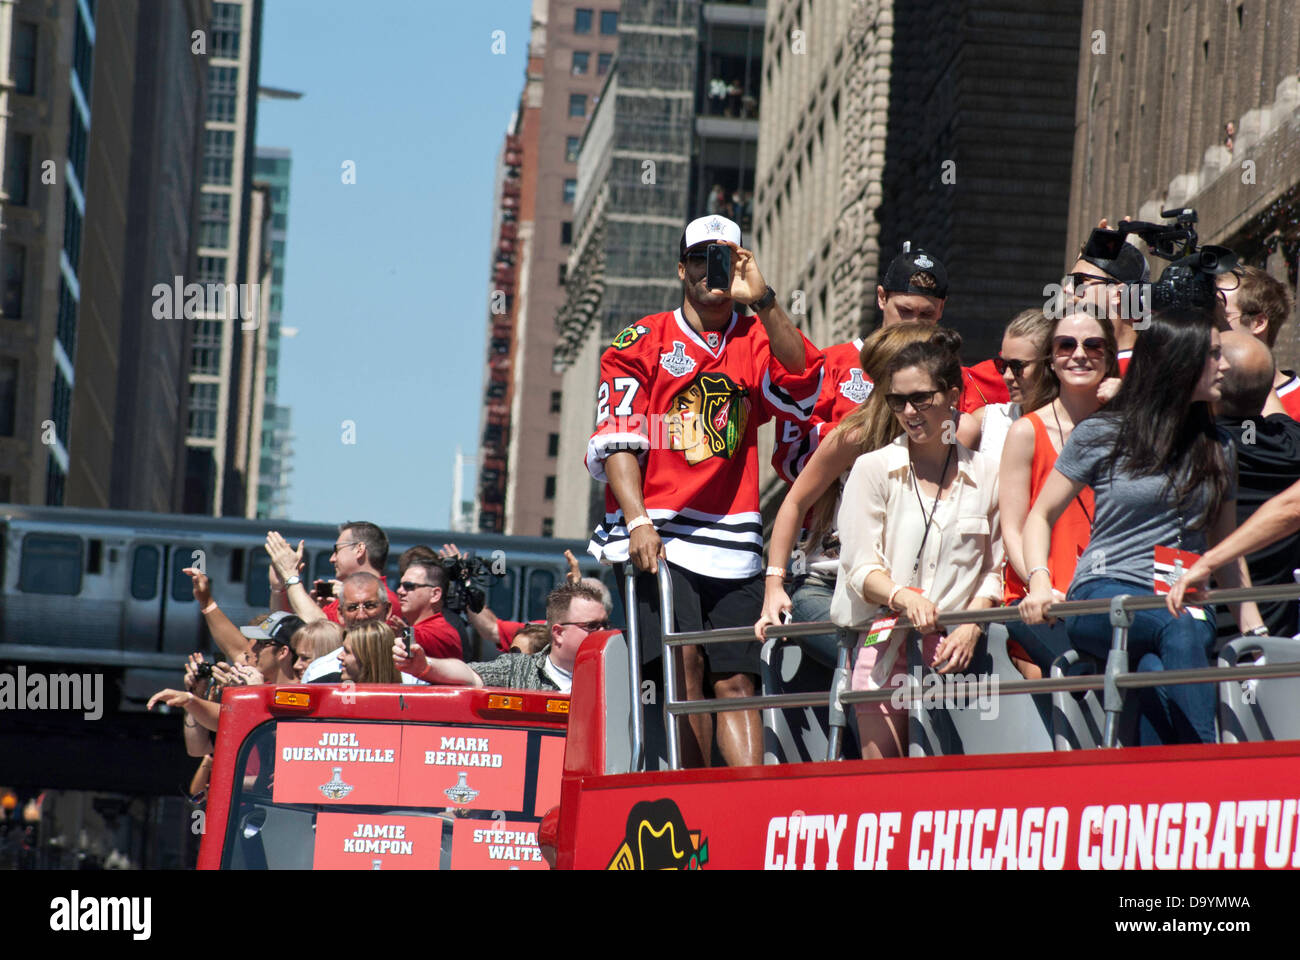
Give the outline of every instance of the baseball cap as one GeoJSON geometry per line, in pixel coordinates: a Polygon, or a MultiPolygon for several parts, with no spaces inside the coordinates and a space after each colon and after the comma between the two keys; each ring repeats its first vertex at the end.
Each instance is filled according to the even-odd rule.
{"type": "Polygon", "coordinates": [[[703,243],[716,242],[729,242],[742,247],[742,236],[740,228],[735,222],[718,215],[710,215],[692,220],[684,230],[681,241],[680,257],[684,257],[688,249],[703,243]]]}
{"type": "Polygon", "coordinates": [[[903,252],[894,258],[889,265],[880,284],[886,292],[917,294],[945,300],[948,284],[946,270],[941,262],[921,249],[903,252]],[[925,272],[934,277],[937,286],[932,290],[924,289],[911,284],[912,277],[919,272],[925,272]]]}
{"type": "Polygon", "coordinates": [[[1118,253],[1114,258],[1106,258],[1095,254],[1091,255],[1087,248],[1081,253],[1080,258],[1103,271],[1123,284],[1144,283],[1150,281],[1150,270],[1146,259],[1134,244],[1125,242],[1120,245],[1118,253]]]}
{"type": "Polygon", "coordinates": [[[293,614],[283,611],[279,611],[272,614],[259,625],[240,627],[240,632],[244,637],[254,640],[269,641],[287,646],[295,632],[305,625],[305,621],[293,614]]]}

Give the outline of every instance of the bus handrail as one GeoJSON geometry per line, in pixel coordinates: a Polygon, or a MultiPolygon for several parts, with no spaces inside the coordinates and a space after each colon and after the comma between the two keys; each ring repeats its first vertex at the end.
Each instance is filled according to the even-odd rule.
{"type": "MultiPolygon", "coordinates": [[[[670,629],[674,621],[671,580],[666,562],[660,559],[657,571],[660,600],[661,634],[664,651],[664,706],[669,769],[681,769],[680,717],[707,713],[826,705],[831,710],[831,730],[826,759],[838,759],[847,705],[902,699],[909,705],[924,695],[913,688],[848,691],[849,655],[857,633],[869,626],[869,622],[845,628],[828,621],[767,625],[762,634],[768,638],[794,638],[836,631],[840,642],[832,685],[826,694],[810,693],[683,701],[676,699],[676,658],[682,646],[745,642],[755,638],[752,626],[679,632],[670,629]]],[[[1012,695],[1102,689],[1106,721],[1104,746],[1116,747],[1119,715],[1125,689],[1193,683],[1237,681],[1256,678],[1300,676],[1300,662],[1137,672],[1128,672],[1127,633],[1133,611],[1164,608],[1167,600],[1163,595],[1123,595],[1105,599],[1055,602],[1046,609],[1052,617],[1108,614],[1113,628],[1112,645],[1104,674],[1000,682],[992,693],[1012,695]]],[[[1280,601],[1300,599],[1300,583],[1202,591],[1186,595],[1186,603],[1197,606],[1254,601],[1280,601]]],[[[940,627],[967,623],[988,624],[1021,620],[1017,607],[994,607],[985,609],[941,612],[935,620],[940,627]]],[[[912,626],[906,616],[899,614],[895,628],[912,626]]],[[[639,713],[639,700],[633,700],[633,713],[639,713]]],[[[629,585],[634,574],[629,563],[629,585]]],[[[633,622],[630,604],[629,625],[633,622]]]]}

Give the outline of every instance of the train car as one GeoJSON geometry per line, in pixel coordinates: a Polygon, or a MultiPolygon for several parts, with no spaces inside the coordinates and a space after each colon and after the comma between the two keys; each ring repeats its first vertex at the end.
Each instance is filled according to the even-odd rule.
{"type": "MultiPolygon", "coordinates": [[[[152,691],[177,684],[183,659],[192,651],[212,649],[185,567],[200,566],[211,576],[214,597],[234,623],[241,623],[266,610],[269,602],[268,557],[263,547],[267,529],[277,529],[291,542],[305,541],[306,572],[312,579],[335,576],[329,559],[338,531],[334,525],[81,509],[0,506],[0,663],[55,663],[120,671],[121,710],[140,710],[152,691]]],[[[613,588],[612,573],[589,558],[581,541],[389,528],[388,581],[395,588],[397,556],[412,545],[455,543],[460,549],[494,561],[501,575],[489,579],[487,605],[503,620],[543,619],[547,593],[562,581],[566,567],[563,551],[570,548],[581,561],[585,575],[600,576],[613,588]]],[[[466,656],[488,659],[496,655],[466,629],[466,656]]]]}

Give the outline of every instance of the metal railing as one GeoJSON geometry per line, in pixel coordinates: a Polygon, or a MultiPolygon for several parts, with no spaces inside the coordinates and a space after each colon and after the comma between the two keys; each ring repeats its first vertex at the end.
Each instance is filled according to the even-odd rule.
{"type": "MultiPolygon", "coordinates": [[[[764,637],[792,639],[835,631],[838,641],[837,661],[830,689],[825,693],[800,693],[699,700],[677,700],[676,675],[678,652],[683,646],[747,642],[755,638],[752,626],[677,633],[671,629],[674,619],[671,579],[666,563],[661,560],[657,570],[663,647],[664,706],[669,768],[681,769],[680,716],[733,711],[811,707],[828,707],[830,723],[826,760],[838,760],[847,721],[844,706],[901,699],[909,706],[924,695],[916,688],[851,691],[849,658],[862,627],[842,628],[828,621],[772,625],[765,628],[764,637]]],[[[1103,674],[998,682],[997,696],[1102,690],[1105,716],[1104,746],[1116,747],[1124,690],[1156,686],[1300,676],[1300,662],[1142,672],[1129,672],[1127,637],[1132,612],[1166,607],[1164,595],[1123,595],[1111,598],[1053,603],[1048,610],[1053,617],[1108,614],[1112,628],[1112,644],[1103,674]]],[[[640,647],[635,580],[638,572],[629,560],[625,572],[631,687],[632,770],[642,769],[645,738],[643,712],[640,708],[640,647]]],[[[1186,598],[1195,607],[1255,601],[1279,601],[1300,599],[1300,583],[1199,592],[1186,598]]],[[[982,610],[939,613],[936,621],[940,627],[969,623],[986,624],[1021,620],[1016,607],[995,607],[982,610]]],[[[911,627],[906,617],[900,614],[894,629],[911,627]]]]}

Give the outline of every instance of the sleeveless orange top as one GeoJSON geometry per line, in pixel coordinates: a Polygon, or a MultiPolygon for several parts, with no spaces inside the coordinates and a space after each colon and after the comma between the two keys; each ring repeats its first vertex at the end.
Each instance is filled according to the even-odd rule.
{"type": "MultiPolygon", "coordinates": [[[[1065,594],[1073,578],[1078,560],[1090,541],[1092,520],[1095,512],[1094,493],[1090,487],[1085,487],[1071,502],[1058,519],[1052,530],[1050,554],[1047,562],[1053,587],[1065,594]]],[[[1031,465],[1030,488],[1030,502],[1032,507],[1054,466],[1058,453],[1054,448],[1044,423],[1035,412],[1024,415],[1034,428],[1035,442],[1031,465]]],[[[1004,586],[1004,601],[1009,604],[1024,597],[1028,589],[1008,562],[1005,567],[1004,586]]]]}

